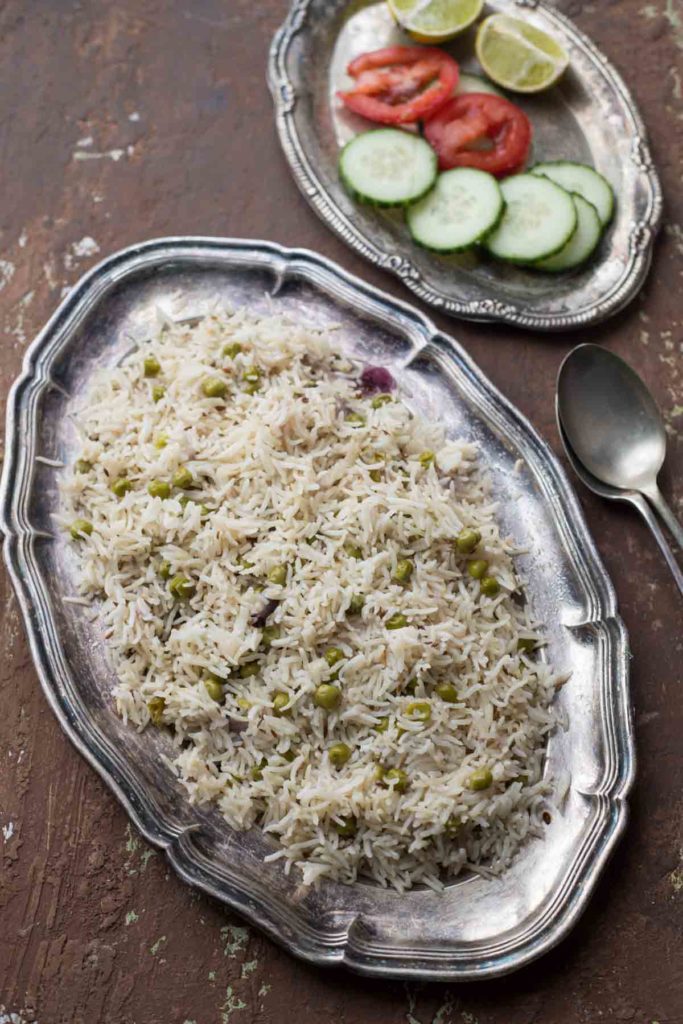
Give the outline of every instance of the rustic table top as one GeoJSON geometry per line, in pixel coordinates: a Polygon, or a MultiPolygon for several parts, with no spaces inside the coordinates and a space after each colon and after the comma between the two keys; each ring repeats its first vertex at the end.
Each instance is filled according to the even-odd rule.
{"type": "MultiPolygon", "coordinates": [[[[681,769],[683,631],[680,598],[654,543],[633,512],[580,492],[580,500],[617,590],[632,642],[632,683],[639,761],[630,826],[585,915],[569,938],[541,961],[504,980],[459,986],[382,983],[299,963],[223,908],[186,887],[132,829],[122,808],[64,737],[41,694],[7,578],[0,577],[0,858],[0,1024],[157,1024],[317,1024],[534,1024],[624,1021],[645,1024],[683,1022],[683,988],[680,950],[683,891],[681,769]]],[[[0,211],[0,392],[4,398],[28,344],[71,284],[99,258],[138,240],[172,234],[232,235],[267,239],[320,251],[380,287],[408,298],[398,283],[355,257],[319,222],[298,193],[278,147],[264,76],[269,39],[285,13],[287,0],[5,0],[0,7],[0,151],[3,169],[0,211]]],[[[631,307],[604,326],[557,338],[435,319],[457,336],[485,371],[559,451],[553,411],[553,383],[561,358],[578,341],[599,341],[627,358],[648,381],[666,417],[671,447],[663,487],[683,511],[683,192],[683,10],[679,0],[563,0],[561,5],[610,57],[629,82],[649,129],[667,200],[666,219],[647,286],[631,307]]]]}

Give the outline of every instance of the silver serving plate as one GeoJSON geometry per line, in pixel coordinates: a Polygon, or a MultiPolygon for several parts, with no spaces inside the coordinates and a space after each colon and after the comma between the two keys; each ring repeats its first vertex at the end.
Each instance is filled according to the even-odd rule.
{"type": "Polygon", "coordinates": [[[131,247],[104,261],[81,280],[29,349],[9,400],[5,462],[0,493],[0,512],[5,558],[22,610],[32,653],[44,692],[64,731],[114,792],[146,839],[164,850],[180,877],[234,908],[299,957],[321,964],[341,964],[378,976],[464,980],[506,973],[538,956],[562,939],[580,914],[626,821],[626,796],[634,775],[634,755],[628,692],[627,640],[612,588],[584,522],[576,498],[554,454],[517,410],[493,387],[454,340],[442,334],[419,312],[358,280],[320,256],[267,243],[201,238],[170,238],[131,247]],[[62,469],[41,459],[71,465],[79,443],[70,413],[98,368],[113,365],[152,334],[158,308],[176,320],[193,319],[225,303],[288,312],[314,327],[338,324],[339,347],[353,357],[390,366],[414,409],[443,422],[449,433],[476,441],[490,472],[503,526],[528,553],[518,560],[528,596],[549,637],[548,656],[558,671],[572,674],[558,697],[570,726],[551,738],[546,768],[567,790],[542,838],[528,841],[510,869],[500,878],[462,877],[441,895],[417,890],[402,896],[363,881],[349,887],[329,882],[305,892],[295,871],[287,878],[279,865],[262,863],[273,843],[258,830],[234,833],[215,809],[192,807],[164,759],[171,741],[159,731],[136,732],[117,717],[110,694],[115,681],[99,626],[85,608],[62,600],[76,591],[74,546],[52,524],[62,469]]]}
{"type": "MultiPolygon", "coordinates": [[[[378,211],[352,201],[340,183],[336,165],[341,145],[371,124],[345,110],[335,94],[350,81],[344,71],[352,56],[407,39],[396,27],[384,2],[333,0],[294,0],[288,17],[275,36],[270,51],[269,78],[280,139],[297,184],[315,211],[347,244],[375,264],[396,274],[416,295],[439,310],[467,319],[504,322],[533,329],[560,330],[600,321],[626,305],[641,287],[650,265],[653,242],[661,217],[661,192],[638,111],[621,77],[596,46],[556,9],[536,0],[491,0],[486,10],[511,12],[552,33],[568,50],[572,63],[560,85],[538,97],[513,97],[532,119],[535,135],[532,161],[566,159],[591,163],[611,181],[617,196],[616,216],[596,256],[585,268],[569,274],[543,275],[472,255],[438,256],[412,244],[400,212],[378,211]]],[[[447,46],[467,72],[477,72],[472,32],[447,46]]]]}

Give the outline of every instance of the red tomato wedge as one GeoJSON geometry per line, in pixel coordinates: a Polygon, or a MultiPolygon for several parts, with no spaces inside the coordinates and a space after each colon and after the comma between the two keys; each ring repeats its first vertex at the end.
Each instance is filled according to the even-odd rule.
{"type": "Polygon", "coordinates": [[[440,108],[424,125],[424,136],[437,153],[440,169],[446,170],[458,167],[472,167],[500,177],[516,173],[524,166],[528,155],[532,136],[531,123],[523,111],[505,98],[483,93],[469,93],[454,98],[440,108]]]}
{"type": "Polygon", "coordinates": [[[354,89],[338,94],[348,108],[367,119],[384,124],[408,124],[428,117],[437,111],[452,95],[459,81],[459,68],[456,61],[441,49],[407,46],[394,46],[362,54],[348,65],[347,72],[355,81],[354,89]]]}

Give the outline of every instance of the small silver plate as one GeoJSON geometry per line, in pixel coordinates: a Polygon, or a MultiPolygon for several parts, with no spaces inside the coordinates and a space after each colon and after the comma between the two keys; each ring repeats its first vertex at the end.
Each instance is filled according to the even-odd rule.
{"type": "MultiPolygon", "coordinates": [[[[362,52],[405,41],[384,2],[336,0],[296,0],[270,48],[269,79],[281,144],[299,188],[317,213],[348,245],[377,265],[396,274],[417,296],[437,309],[465,319],[503,322],[533,329],[560,330],[597,322],[615,313],[634,297],[646,277],[662,208],[661,192],[640,116],[622,78],[599,50],[564,15],[539,0],[491,0],[486,12],[508,12],[521,16],[553,35],[567,49],[572,64],[559,85],[537,97],[511,97],[527,112],[535,129],[532,161],[565,159],[593,164],[613,185],[617,198],[616,215],[594,260],[574,273],[553,275],[527,271],[471,254],[439,256],[412,244],[400,212],[381,211],[353,202],[340,183],[337,167],[340,146],[370,124],[346,111],[335,95],[348,81],[344,71],[350,59],[362,52]]],[[[472,31],[447,46],[465,71],[477,73],[472,31]]]]}
{"type": "Polygon", "coordinates": [[[316,254],[250,241],[181,238],[147,242],[110,257],[81,280],[32,345],[9,398],[5,461],[0,493],[0,523],[5,536],[4,555],[21,607],[34,661],[47,698],[65,732],[112,789],[146,839],[163,849],[182,878],[228,904],[298,956],[320,964],[341,964],[379,976],[464,980],[506,973],[538,956],[565,935],[580,914],[626,821],[625,797],[634,775],[634,755],[628,692],[627,640],[612,587],[584,523],[576,498],[554,454],[517,410],[493,387],[454,340],[442,334],[419,312],[367,285],[316,254]],[[76,565],[72,543],[53,527],[51,513],[58,509],[61,468],[42,459],[71,465],[79,443],[70,413],[99,367],[113,365],[154,330],[158,308],[177,320],[192,319],[226,304],[288,312],[311,326],[338,324],[339,348],[355,358],[389,365],[416,411],[443,422],[449,433],[476,441],[491,476],[503,526],[528,553],[518,560],[528,596],[549,637],[548,656],[558,671],[572,675],[557,697],[570,723],[548,743],[547,771],[567,790],[542,838],[527,843],[509,870],[495,881],[463,876],[442,895],[416,890],[402,896],[363,881],[349,887],[329,882],[305,892],[295,871],[287,878],[279,865],[262,863],[273,843],[258,830],[234,833],[215,809],[192,807],[162,756],[171,752],[170,740],[158,731],[137,732],[118,718],[110,695],[115,681],[98,624],[86,608],[62,600],[75,592],[76,565]]]}

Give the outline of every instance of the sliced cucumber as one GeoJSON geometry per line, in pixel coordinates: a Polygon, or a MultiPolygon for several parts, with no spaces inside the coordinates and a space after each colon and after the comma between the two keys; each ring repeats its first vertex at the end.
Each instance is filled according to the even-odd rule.
{"type": "Polygon", "coordinates": [[[554,273],[571,270],[583,263],[591,256],[599,242],[603,231],[602,225],[597,212],[593,206],[581,196],[577,194],[572,194],[572,199],[576,207],[577,215],[577,227],[572,237],[562,250],[549,258],[538,262],[535,266],[541,270],[554,273]]]}
{"type": "Polygon", "coordinates": [[[359,135],[346,145],[340,156],[339,167],[341,179],[348,190],[361,201],[381,206],[405,205],[422,197],[433,185],[437,175],[437,158],[434,151],[425,140],[418,136],[394,128],[382,128],[359,135]]]}
{"type": "Polygon", "coordinates": [[[456,252],[467,248],[484,238],[498,223],[503,213],[504,203],[500,186],[494,177],[482,171],[468,168],[456,168],[439,175],[433,189],[423,198],[408,208],[407,222],[413,240],[424,247],[441,252],[456,252]]]}
{"type": "Polygon", "coordinates": [[[565,161],[538,163],[531,171],[534,175],[541,175],[550,179],[568,191],[579,195],[593,205],[597,212],[603,226],[607,225],[613,216],[614,208],[614,191],[605,178],[593,168],[584,164],[565,161]]]}
{"type": "Polygon", "coordinates": [[[485,93],[500,96],[504,95],[501,91],[487,79],[481,76],[461,72],[458,85],[455,91],[455,95],[459,95],[467,93],[485,93]]]}
{"type": "Polygon", "coordinates": [[[502,181],[500,186],[506,206],[500,225],[483,241],[487,250],[498,259],[522,263],[534,262],[551,256],[563,249],[576,230],[577,218],[576,208],[569,193],[548,179],[527,173],[513,176],[502,181]]]}

